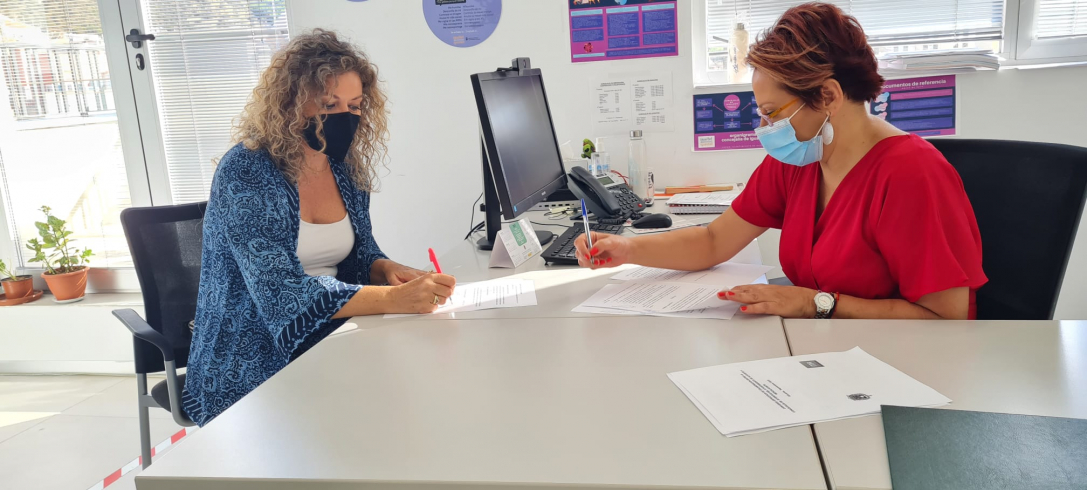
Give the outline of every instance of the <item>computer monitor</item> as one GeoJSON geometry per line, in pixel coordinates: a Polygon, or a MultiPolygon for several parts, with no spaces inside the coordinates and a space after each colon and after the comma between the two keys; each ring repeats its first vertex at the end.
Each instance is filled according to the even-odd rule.
{"type": "MultiPolygon", "coordinates": [[[[487,236],[478,242],[481,249],[490,250],[501,226],[501,219],[513,220],[566,184],[566,177],[544,87],[541,70],[522,67],[470,75],[479,114],[480,122],[487,236]]],[[[542,245],[554,237],[550,231],[536,231],[542,245]]]]}

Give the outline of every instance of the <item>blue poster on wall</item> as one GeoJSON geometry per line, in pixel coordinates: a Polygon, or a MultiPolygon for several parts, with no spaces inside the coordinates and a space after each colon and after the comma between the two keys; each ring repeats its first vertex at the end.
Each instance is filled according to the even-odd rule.
{"type": "Polygon", "coordinates": [[[423,0],[423,11],[428,26],[438,39],[454,47],[469,47],[477,45],[486,40],[495,31],[501,15],[501,0],[423,0]]]}

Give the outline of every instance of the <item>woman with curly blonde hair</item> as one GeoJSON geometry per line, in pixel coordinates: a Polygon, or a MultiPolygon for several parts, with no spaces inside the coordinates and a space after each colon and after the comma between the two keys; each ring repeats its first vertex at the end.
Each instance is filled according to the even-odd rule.
{"type": "Polygon", "coordinates": [[[425,273],[390,261],[382,252],[373,238],[369,213],[369,192],[376,186],[376,169],[385,156],[387,134],[386,101],[375,67],[364,53],[331,32],[319,29],[292,39],[286,48],[275,54],[258,83],[237,128],[237,144],[224,155],[217,168],[205,216],[199,298],[182,405],[189,418],[202,426],[354,316],[384,313],[428,313],[451,297],[456,280],[449,276],[425,273]]]}

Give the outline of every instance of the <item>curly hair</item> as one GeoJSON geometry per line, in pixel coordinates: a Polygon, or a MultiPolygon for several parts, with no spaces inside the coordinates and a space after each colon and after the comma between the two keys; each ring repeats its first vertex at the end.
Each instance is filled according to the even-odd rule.
{"type": "MultiPolygon", "coordinates": [[[[262,74],[235,128],[235,139],[251,150],[263,149],[269,153],[281,172],[293,183],[297,183],[303,171],[306,143],[303,132],[310,120],[304,114],[305,105],[328,94],[329,83],[342,73],[356,72],[361,79],[364,97],[360,103],[361,118],[352,147],[345,159],[354,182],[362,190],[373,191],[377,184],[377,167],[383,164],[386,156],[388,139],[386,97],[381,87],[377,68],[362,51],[348,42],[340,40],[335,32],[315,28],[312,32],[293,37],[287,46],[276,53],[262,74]]],[[[324,146],[323,124],[318,117],[317,134],[324,146]]]]}

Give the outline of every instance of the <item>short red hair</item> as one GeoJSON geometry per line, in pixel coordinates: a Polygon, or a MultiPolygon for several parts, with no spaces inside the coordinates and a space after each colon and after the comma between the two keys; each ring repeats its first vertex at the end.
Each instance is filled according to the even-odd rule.
{"type": "Polygon", "coordinates": [[[823,3],[806,3],[789,9],[770,28],[759,35],[756,43],[751,47],[746,60],[750,65],[777,81],[807,104],[821,108],[822,100],[821,86],[828,79],[837,80],[847,98],[854,101],[870,101],[880,94],[884,79],[878,72],[878,64],[874,54],[858,21],[834,5],[823,3]]]}

